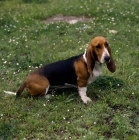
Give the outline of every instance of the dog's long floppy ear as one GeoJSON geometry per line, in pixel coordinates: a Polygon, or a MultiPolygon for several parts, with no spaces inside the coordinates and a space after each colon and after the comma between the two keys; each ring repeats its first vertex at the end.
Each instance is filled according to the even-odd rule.
{"type": "Polygon", "coordinates": [[[93,69],[95,65],[95,61],[93,57],[93,56],[92,52],[93,54],[92,49],[90,45],[87,49],[86,53],[87,63],[87,68],[89,73],[92,74],[93,74],[92,71],[93,73],[93,69]]]}
{"type": "Polygon", "coordinates": [[[115,72],[116,68],[116,66],[111,53],[111,50],[108,46],[108,51],[110,55],[111,59],[110,57],[110,62],[107,63],[107,68],[108,68],[110,72],[115,72]]]}

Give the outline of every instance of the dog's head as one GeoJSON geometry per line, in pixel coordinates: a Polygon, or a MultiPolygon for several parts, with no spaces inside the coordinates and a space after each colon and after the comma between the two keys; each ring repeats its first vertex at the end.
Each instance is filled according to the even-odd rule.
{"type": "Polygon", "coordinates": [[[99,36],[96,37],[92,39],[90,44],[88,48],[87,49],[86,53],[87,63],[88,72],[91,73],[92,73],[93,69],[95,65],[95,61],[96,61],[102,64],[105,63],[107,64],[107,68],[110,70],[108,71],[115,72],[116,68],[116,66],[112,57],[111,50],[109,46],[108,41],[107,42],[106,38],[99,36]]]}

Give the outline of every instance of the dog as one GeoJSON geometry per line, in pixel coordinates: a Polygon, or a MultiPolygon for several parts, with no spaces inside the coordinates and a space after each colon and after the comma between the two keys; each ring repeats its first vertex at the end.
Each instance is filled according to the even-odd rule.
{"type": "Polygon", "coordinates": [[[65,60],[63,60],[48,64],[37,69],[29,75],[26,79],[22,84],[16,93],[16,98],[20,96],[24,89],[25,88],[30,95],[35,97],[39,96],[43,96],[47,95],[50,86],[58,86],[65,85],[66,83],[70,84],[75,85],[78,87],[78,92],[81,99],[85,104],[92,101],[87,95],[87,85],[95,81],[101,74],[101,70],[102,64],[104,64],[105,63],[109,71],[113,73],[116,69],[116,66],[114,61],[112,55],[110,47],[106,38],[101,36],[95,36],[91,41],[91,42],[88,47],[85,51],[84,53],[71,57],[65,60]]]}

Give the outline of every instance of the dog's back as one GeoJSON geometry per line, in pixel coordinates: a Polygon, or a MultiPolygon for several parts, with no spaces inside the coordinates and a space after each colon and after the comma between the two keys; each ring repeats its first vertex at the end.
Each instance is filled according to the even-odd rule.
{"type": "Polygon", "coordinates": [[[40,73],[46,77],[49,81],[51,86],[60,85],[64,85],[66,83],[73,84],[77,84],[77,78],[74,67],[74,62],[79,59],[82,55],[83,54],[75,56],[74,56],[68,59],[64,60],[63,60],[56,62],[46,65],[40,69],[40,73]]]}

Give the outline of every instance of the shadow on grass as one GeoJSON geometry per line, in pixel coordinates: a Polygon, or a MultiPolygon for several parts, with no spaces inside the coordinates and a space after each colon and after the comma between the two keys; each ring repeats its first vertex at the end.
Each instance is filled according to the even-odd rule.
{"type": "MultiPolygon", "coordinates": [[[[113,89],[117,89],[121,88],[124,84],[124,82],[120,79],[114,77],[106,76],[100,76],[97,80],[90,85],[91,87],[92,88],[104,90],[113,89]]],[[[58,92],[65,92],[63,91],[69,92],[67,91],[73,92],[77,91],[77,87],[75,86],[59,86],[55,88],[52,87],[51,89],[51,86],[49,92],[57,91],[58,92]]]]}
{"type": "MultiPolygon", "coordinates": [[[[122,80],[114,77],[106,76],[100,76],[97,80],[90,85],[89,85],[88,89],[92,90],[92,89],[104,91],[106,90],[110,90],[115,89],[113,90],[120,89],[122,86],[123,88],[124,82],[122,80]]],[[[57,88],[50,88],[49,92],[47,93],[52,94],[53,94],[53,93],[58,95],[64,93],[66,95],[70,95],[71,93],[78,96],[79,95],[74,93],[78,93],[78,91],[77,87],[68,86],[64,86],[60,87],[60,86],[57,88]]]]}
{"type": "Polygon", "coordinates": [[[124,82],[120,79],[114,77],[106,76],[101,76],[94,82],[92,83],[94,84],[90,85],[96,89],[97,88],[102,90],[111,89],[117,89],[121,88],[124,84],[124,82]]]}
{"type": "Polygon", "coordinates": [[[34,3],[32,2],[39,4],[45,3],[49,1],[50,0],[22,0],[22,2],[27,3],[34,3]]]}
{"type": "Polygon", "coordinates": [[[18,129],[16,127],[15,122],[2,122],[0,126],[0,140],[13,139],[14,139],[14,138],[17,134],[18,133],[18,129]]]}

